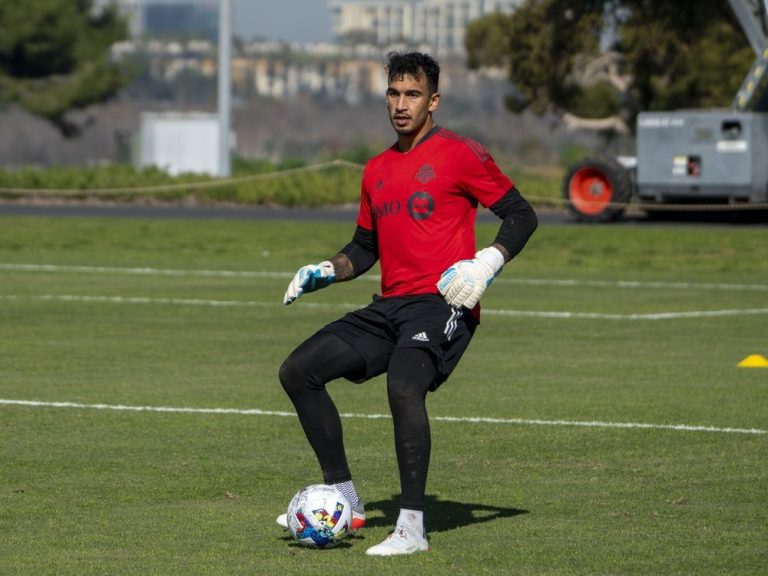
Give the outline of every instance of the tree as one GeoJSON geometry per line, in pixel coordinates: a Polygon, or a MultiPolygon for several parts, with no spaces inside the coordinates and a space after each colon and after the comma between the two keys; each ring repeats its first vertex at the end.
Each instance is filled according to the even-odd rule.
{"type": "Polygon", "coordinates": [[[79,127],[67,117],[67,113],[106,100],[115,94],[127,81],[125,72],[108,58],[110,45],[127,37],[127,26],[113,5],[97,12],[90,0],[0,0],[0,103],[15,102],[25,109],[50,121],[66,136],[71,137],[79,133],[79,127]]]}
{"type": "Polygon", "coordinates": [[[625,131],[640,111],[702,106],[729,106],[755,57],[727,3],[722,0],[700,0],[694,3],[669,2],[665,0],[525,0],[512,15],[492,14],[474,21],[468,28],[465,42],[471,69],[504,66],[517,92],[507,100],[507,106],[516,113],[528,109],[536,113],[555,112],[569,125],[625,131]]]}

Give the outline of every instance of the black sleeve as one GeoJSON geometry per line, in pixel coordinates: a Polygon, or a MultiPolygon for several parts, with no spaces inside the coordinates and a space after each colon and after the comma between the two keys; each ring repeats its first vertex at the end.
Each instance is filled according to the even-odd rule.
{"type": "Polygon", "coordinates": [[[499,200],[490,206],[491,211],[503,220],[494,242],[504,247],[512,258],[520,252],[538,226],[538,219],[531,205],[525,200],[516,187],[513,187],[499,200]]]}
{"type": "Polygon", "coordinates": [[[351,242],[340,251],[348,257],[353,267],[355,277],[361,275],[372,267],[378,259],[377,241],[375,232],[361,227],[358,225],[355,231],[351,242]]]}

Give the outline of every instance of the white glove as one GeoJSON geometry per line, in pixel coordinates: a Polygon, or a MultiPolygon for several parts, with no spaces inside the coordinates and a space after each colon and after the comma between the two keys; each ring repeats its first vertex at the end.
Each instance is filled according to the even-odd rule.
{"type": "Polygon", "coordinates": [[[477,252],[473,260],[462,260],[454,264],[443,273],[437,283],[437,288],[448,304],[456,308],[463,306],[469,309],[473,309],[493,279],[500,271],[504,263],[504,258],[501,252],[495,247],[489,247],[477,252]]]}
{"type": "Polygon", "coordinates": [[[298,270],[288,287],[284,295],[283,302],[286,305],[290,304],[295,300],[299,298],[302,294],[312,292],[326,287],[335,281],[335,271],[330,261],[323,261],[316,265],[308,265],[304,266],[298,270]]]}

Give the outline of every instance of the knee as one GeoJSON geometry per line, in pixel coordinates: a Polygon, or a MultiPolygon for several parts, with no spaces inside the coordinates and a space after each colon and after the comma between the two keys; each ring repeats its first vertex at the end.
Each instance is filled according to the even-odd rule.
{"type": "Polygon", "coordinates": [[[290,358],[284,361],[280,367],[278,372],[279,380],[281,384],[286,391],[288,390],[289,384],[292,379],[291,375],[292,371],[291,362],[290,364],[290,358]]]}
{"type": "Polygon", "coordinates": [[[307,388],[314,389],[319,389],[323,388],[323,384],[313,373],[309,367],[303,365],[293,353],[281,365],[279,371],[279,379],[283,388],[290,397],[296,393],[307,388]]]}
{"type": "Polygon", "coordinates": [[[387,393],[390,406],[394,409],[405,409],[423,404],[425,396],[425,392],[418,382],[410,381],[404,377],[390,376],[387,383],[387,393]]]}
{"type": "Polygon", "coordinates": [[[406,410],[412,407],[423,406],[428,389],[437,374],[434,362],[428,353],[418,348],[406,348],[401,350],[391,359],[387,382],[387,389],[390,406],[406,410]]]}
{"type": "Polygon", "coordinates": [[[284,390],[290,395],[300,384],[300,373],[295,360],[291,355],[281,364],[279,371],[279,379],[284,390]]]}

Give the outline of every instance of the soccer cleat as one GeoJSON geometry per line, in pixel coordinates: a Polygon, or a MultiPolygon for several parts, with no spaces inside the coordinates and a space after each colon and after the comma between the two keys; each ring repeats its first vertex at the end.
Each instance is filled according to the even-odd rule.
{"type": "MultiPolygon", "coordinates": [[[[362,502],[356,507],[352,509],[352,519],[350,531],[352,533],[364,527],[366,519],[365,514],[364,506],[362,502]]],[[[276,519],[277,524],[286,530],[288,529],[287,514],[285,513],[279,515],[276,519]]]]}
{"type": "Polygon", "coordinates": [[[375,556],[383,556],[406,555],[418,552],[424,552],[429,550],[429,546],[426,538],[403,526],[398,526],[393,533],[388,536],[383,542],[366,550],[366,555],[375,556]]]}
{"type": "Polygon", "coordinates": [[[277,524],[281,527],[286,530],[288,529],[287,517],[287,513],[284,513],[279,515],[276,519],[277,524]]]}

